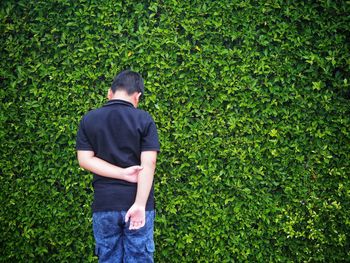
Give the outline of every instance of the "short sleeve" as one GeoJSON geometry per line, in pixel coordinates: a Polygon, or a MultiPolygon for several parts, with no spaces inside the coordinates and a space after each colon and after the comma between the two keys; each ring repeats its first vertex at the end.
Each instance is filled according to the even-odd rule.
{"type": "Polygon", "coordinates": [[[76,150],[89,150],[93,151],[93,149],[90,142],[89,142],[88,138],[86,134],[84,123],[84,118],[83,118],[80,123],[79,128],[77,133],[76,142],[76,150]]]}
{"type": "Polygon", "coordinates": [[[152,117],[149,116],[148,120],[149,120],[145,128],[141,141],[141,151],[155,151],[159,152],[160,151],[160,147],[157,129],[155,123],[152,118],[152,117]]]}

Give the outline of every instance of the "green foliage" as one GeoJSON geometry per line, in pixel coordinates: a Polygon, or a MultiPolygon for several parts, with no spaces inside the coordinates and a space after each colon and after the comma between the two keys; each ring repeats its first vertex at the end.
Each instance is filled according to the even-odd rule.
{"type": "Polygon", "coordinates": [[[350,259],[350,162],[350,82],[349,18],[350,6],[348,1],[282,1],[278,0],[258,1],[178,1],[174,0],[138,1],[51,0],[27,1],[20,0],[0,2],[1,35],[0,116],[1,163],[0,195],[2,202],[0,214],[1,249],[0,262],[94,262],[90,205],[92,197],[91,176],[79,168],[75,156],[75,136],[80,118],[88,110],[102,105],[113,76],[122,69],[131,68],[142,73],[146,81],[146,96],[141,106],[152,114],[158,126],[162,146],[155,182],[157,207],[156,238],[156,262],[344,262],[350,259]]]}

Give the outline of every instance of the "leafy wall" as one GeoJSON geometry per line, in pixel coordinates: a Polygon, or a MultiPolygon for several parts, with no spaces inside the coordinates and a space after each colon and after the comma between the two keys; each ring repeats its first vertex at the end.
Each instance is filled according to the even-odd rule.
{"type": "Polygon", "coordinates": [[[167,0],[147,1],[90,1],[86,0],[12,1],[0,2],[1,33],[0,148],[1,245],[0,262],[94,262],[90,204],[92,198],[91,175],[78,168],[74,147],[78,123],[84,112],[104,104],[107,89],[116,73],[126,67],[141,72],[146,80],[146,96],[141,106],[152,114],[159,129],[162,151],[159,158],[155,184],[157,205],[156,238],[156,262],[344,262],[350,259],[350,162],[350,98],[349,1],[252,1],[248,0],[186,1],[167,0]]]}

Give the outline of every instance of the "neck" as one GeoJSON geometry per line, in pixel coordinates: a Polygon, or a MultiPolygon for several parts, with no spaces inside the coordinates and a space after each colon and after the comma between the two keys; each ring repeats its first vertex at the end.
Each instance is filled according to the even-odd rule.
{"type": "Polygon", "coordinates": [[[116,99],[125,101],[129,102],[133,104],[136,109],[137,106],[137,102],[135,100],[133,95],[129,96],[126,92],[122,91],[116,91],[109,99],[109,100],[113,100],[116,99]]]}

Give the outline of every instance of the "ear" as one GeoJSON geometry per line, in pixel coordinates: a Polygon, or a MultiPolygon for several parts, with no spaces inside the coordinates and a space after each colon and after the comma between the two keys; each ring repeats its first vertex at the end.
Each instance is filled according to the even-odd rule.
{"type": "Polygon", "coordinates": [[[107,97],[110,101],[112,99],[113,95],[113,93],[111,89],[108,89],[108,92],[107,97]]]}
{"type": "Polygon", "coordinates": [[[134,99],[134,106],[137,108],[139,102],[140,96],[141,98],[142,93],[134,93],[133,97],[134,99]]]}

